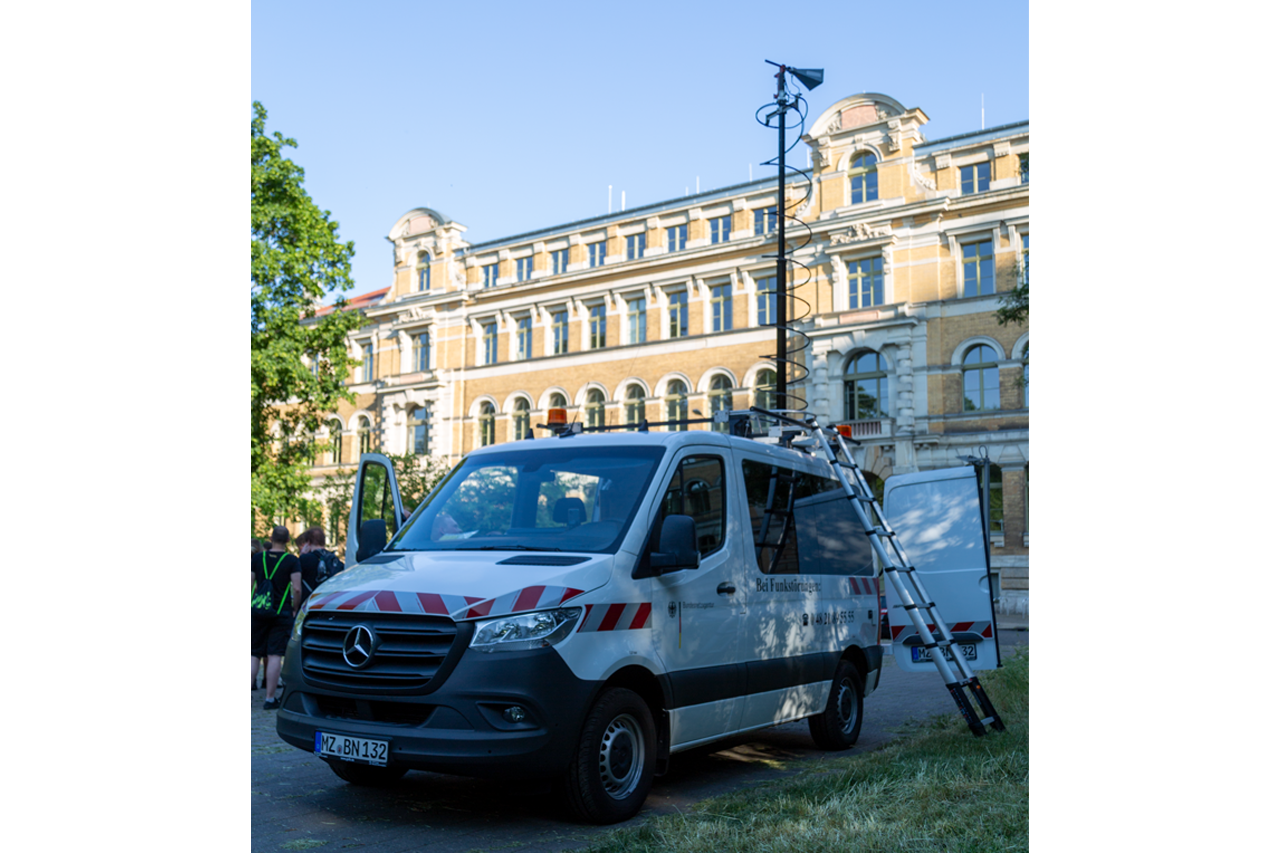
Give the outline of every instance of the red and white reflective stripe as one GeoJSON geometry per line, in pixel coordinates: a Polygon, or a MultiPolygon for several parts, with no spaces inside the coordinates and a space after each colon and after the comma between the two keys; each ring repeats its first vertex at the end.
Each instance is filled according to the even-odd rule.
{"type": "MultiPolygon", "coordinates": [[[[974,632],[985,638],[994,638],[991,622],[970,622],[960,622],[952,624],[949,629],[953,635],[959,632],[974,632]]],[[[892,640],[895,642],[899,641],[899,636],[908,626],[902,625],[900,626],[891,626],[892,640]]],[[[901,637],[904,641],[907,637],[919,635],[913,627],[911,633],[901,637]]],[[[936,626],[930,622],[926,628],[931,632],[936,631],[936,626]]]]}
{"type": "Polygon", "coordinates": [[[874,578],[862,577],[849,577],[852,589],[853,595],[873,595],[877,594],[876,585],[874,578]]]}
{"type": "Polygon", "coordinates": [[[580,589],[556,586],[530,586],[483,602],[470,607],[466,614],[459,614],[457,618],[475,618],[489,616],[496,616],[555,607],[584,592],[580,589]]]}
{"type": "Polygon", "coordinates": [[[652,605],[646,601],[645,603],[619,603],[586,605],[586,612],[578,630],[580,632],[631,630],[649,628],[651,624],[652,605]]]}
{"type": "Polygon", "coordinates": [[[464,610],[484,600],[478,597],[385,590],[361,590],[332,593],[309,602],[308,611],[329,610],[364,612],[396,612],[447,616],[457,610],[464,610]]]}

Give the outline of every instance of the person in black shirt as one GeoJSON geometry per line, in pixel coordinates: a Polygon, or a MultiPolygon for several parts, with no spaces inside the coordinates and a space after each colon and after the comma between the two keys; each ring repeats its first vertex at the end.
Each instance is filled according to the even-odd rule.
{"type": "Polygon", "coordinates": [[[322,528],[316,526],[308,529],[298,536],[295,543],[299,548],[301,572],[302,592],[301,600],[304,604],[309,596],[319,584],[320,558],[325,546],[325,535],[322,528]]]}
{"type": "Polygon", "coordinates": [[[252,617],[251,678],[256,685],[260,657],[266,656],[266,686],[267,694],[264,710],[276,710],[280,703],[275,697],[282,661],[293,624],[294,615],[301,604],[301,568],[298,558],[288,553],[289,531],[285,526],[276,526],[272,532],[270,548],[264,553],[251,556],[252,580],[255,590],[264,578],[270,580],[277,612],[267,615],[254,611],[252,617]]]}

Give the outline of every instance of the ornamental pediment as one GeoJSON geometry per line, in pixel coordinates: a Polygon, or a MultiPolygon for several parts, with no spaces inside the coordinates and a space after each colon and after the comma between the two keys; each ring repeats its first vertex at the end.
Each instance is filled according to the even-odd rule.
{"type": "Polygon", "coordinates": [[[832,232],[828,238],[828,243],[833,246],[848,244],[861,243],[888,238],[892,237],[892,228],[888,225],[874,226],[864,222],[857,222],[842,231],[832,232]]]}

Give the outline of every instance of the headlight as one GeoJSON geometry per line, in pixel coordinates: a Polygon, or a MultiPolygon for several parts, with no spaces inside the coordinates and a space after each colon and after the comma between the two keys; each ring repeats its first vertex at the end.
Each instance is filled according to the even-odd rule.
{"type": "Polygon", "coordinates": [[[478,623],[470,645],[478,651],[487,652],[527,650],[552,646],[561,641],[573,630],[583,609],[579,606],[554,610],[515,615],[478,623]]]}
{"type": "Polygon", "coordinates": [[[307,613],[311,599],[309,598],[304,603],[298,615],[295,619],[291,634],[291,641],[297,641],[301,634],[304,620],[307,613]]]}

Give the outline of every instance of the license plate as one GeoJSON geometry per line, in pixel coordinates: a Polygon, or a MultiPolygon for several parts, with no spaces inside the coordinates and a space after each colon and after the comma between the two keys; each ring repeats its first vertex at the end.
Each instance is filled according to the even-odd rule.
{"type": "MultiPolygon", "coordinates": [[[[911,655],[912,662],[921,663],[932,663],[933,659],[928,649],[921,646],[912,646],[911,655]]],[[[977,660],[976,644],[957,644],[967,662],[977,660]]],[[[943,648],[945,660],[955,661],[950,648],[943,648]]]]}
{"type": "Polygon", "coordinates": [[[315,735],[315,743],[314,752],[319,756],[336,758],[342,760],[381,766],[385,766],[387,761],[389,742],[325,733],[317,731],[315,735]]]}

